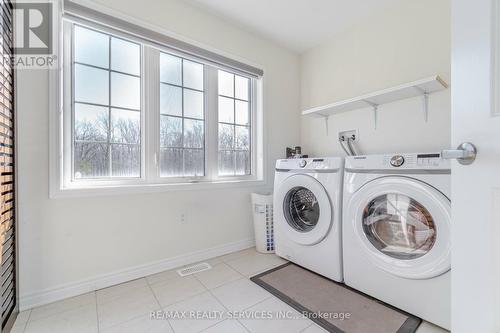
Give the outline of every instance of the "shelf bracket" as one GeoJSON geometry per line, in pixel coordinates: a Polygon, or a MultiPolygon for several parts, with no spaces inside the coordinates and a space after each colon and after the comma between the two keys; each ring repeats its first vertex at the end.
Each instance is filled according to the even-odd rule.
{"type": "Polygon", "coordinates": [[[324,118],[325,124],[326,134],[328,137],[329,133],[329,116],[325,116],[324,118]]]}
{"type": "Polygon", "coordinates": [[[367,100],[363,100],[363,102],[367,103],[368,105],[372,107],[373,111],[374,119],[374,127],[375,131],[377,129],[378,117],[378,109],[379,105],[375,103],[371,102],[367,100]]]}
{"type": "Polygon", "coordinates": [[[428,110],[429,96],[429,92],[428,92],[421,88],[417,86],[415,86],[415,89],[421,93],[423,97],[423,107],[424,119],[427,124],[428,121],[428,110]]]}
{"type": "Polygon", "coordinates": [[[427,124],[428,121],[428,110],[429,98],[429,94],[428,92],[424,92],[423,95],[423,105],[424,119],[427,124]]]}
{"type": "Polygon", "coordinates": [[[374,105],[373,107],[374,117],[374,127],[375,131],[377,129],[378,117],[378,105],[374,105]]]}

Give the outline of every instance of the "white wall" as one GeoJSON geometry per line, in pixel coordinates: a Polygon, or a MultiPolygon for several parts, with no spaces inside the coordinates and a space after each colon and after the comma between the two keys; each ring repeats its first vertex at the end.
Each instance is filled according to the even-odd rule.
{"type": "MultiPolygon", "coordinates": [[[[329,103],[408,82],[436,74],[441,75],[448,83],[450,78],[450,0],[425,0],[413,1],[405,0],[390,8],[382,14],[371,17],[341,33],[331,40],[303,54],[301,58],[301,105],[304,109],[329,103]]],[[[301,117],[301,141],[304,152],[314,156],[343,154],[337,139],[338,130],[358,129],[360,141],[358,146],[363,153],[408,152],[441,150],[450,146],[450,89],[430,96],[429,120],[425,124],[422,108],[422,100],[418,98],[398,102],[380,107],[378,129],[374,129],[373,112],[369,109],[358,110],[333,116],[329,120],[329,136],[326,135],[324,119],[301,117]]]]}
{"type": "Polygon", "coordinates": [[[265,190],[271,188],[274,162],[284,154],[285,146],[299,143],[299,61],[297,56],[268,42],[177,0],[99,0],[99,2],[136,18],[222,51],[261,65],[265,71],[264,94],[264,108],[267,130],[267,185],[259,188],[250,188],[192,191],[184,191],[91,198],[49,199],[49,160],[49,112],[57,112],[48,108],[48,72],[41,70],[21,71],[17,72],[18,104],[18,189],[20,264],[19,268],[21,309],[75,294],[127,278],[136,277],[142,273],[187,260],[180,256],[196,253],[189,258],[198,258],[208,254],[248,245],[253,236],[249,193],[255,190],[265,190]],[[182,212],[188,213],[188,222],[180,225],[179,218],[182,212]],[[149,268],[148,264],[160,261],[158,265],[149,268]],[[118,277],[108,276],[121,271],[118,277]]]}

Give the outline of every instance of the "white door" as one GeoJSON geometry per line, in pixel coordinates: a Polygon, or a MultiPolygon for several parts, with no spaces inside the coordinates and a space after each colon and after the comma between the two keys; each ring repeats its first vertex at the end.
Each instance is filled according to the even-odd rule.
{"type": "Polygon", "coordinates": [[[452,140],[454,147],[466,141],[473,143],[478,149],[477,159],[470,165],[461,165],[456,161],[452,163],[452,329],[454,333],[483,332],[481,333],[500,332],[500,269],[500,108],[499,51],[500,23],[498,0],[452,0],[452,79],[451,83],[452,95],[452,140]]]}

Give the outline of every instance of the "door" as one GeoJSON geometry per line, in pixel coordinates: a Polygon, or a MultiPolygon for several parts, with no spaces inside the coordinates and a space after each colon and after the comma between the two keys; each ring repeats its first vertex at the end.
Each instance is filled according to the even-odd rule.
{"type": "Polygon", "coordinates": [[[396,276],[409,279],[429,279],[450,271],[450,254],[451,250],[450,233],[450,201],[445,195],[433,187],[421,181],[405,177],[381,177],[366,184],[353,194],[346,211],[347,221],[351,221],[351,225],[345,227],[352,228],[358,243],[349,246],[357,246],[374,265],[387,272],[396,276]]]}
{"type": "Polygon", "coordinates": [[[283,203],[281,208],[275,207],[276,213],[281,214],[278,223],[279,232],[283,232],[290,240],[303,245],[313,245],[318,243],[324,239],[331,228],[333,212],[331,203],[328,195],[321,183],[311,176],[302,174],[296,174],[285,179],[279,187],[276,196],[276,203],[283,203]]]}
{"type": "Polygon", "coordinates": [[[452,68],[452,145],[455,147],[464,142],[472,142],[477,148],[477,158],[471,165],[462,165],[455,160],[452,164],[452,296],[452,329],[453,333],[470,332],[500,332],[500,235],[500,58],[500,23],[498,0],[452,0],[452,55],[451,60],[452,68]]]}
{"type": "Polygon", "coordinates": [[[0,274],[1,332],[8,332],[16,317],[18,307],[17,301],[16,243],[17,245],[16,235],[14,193],[15,188],[14,161],[14,123],[15,119],[14,112],[14,86],[13,69],[5,59],[13,55],[13,29],[12,16],[13,10],[11,1],[2,0],[0,7],[1,30],[0,39],[0,46],[3,60],[0,66],[0,77],[1,81],[0,90],[0,260],[1,270],[0,274]]]}

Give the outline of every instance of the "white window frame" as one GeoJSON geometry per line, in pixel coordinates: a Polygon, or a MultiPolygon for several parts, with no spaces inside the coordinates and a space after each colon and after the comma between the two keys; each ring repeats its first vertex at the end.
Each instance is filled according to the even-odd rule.
{"type": "Polygon", "coordinates": [[[153,45],[143,40],[101,25],[83,20],[83,22],[73,20],[69,21],[60,18],[61,34],[55,49],[63,64],[57,73],[51,73],[50,81],[51,99],[50,104],[60,111],[57,117],[51,116],[51,156],[50,179],[50,197],[89,196],[138,192],[151,192],[175,190],[255,186],[266,185],[265,179],[263,139],[264,135],[263,106],[263,78],[256,79],[223,66],[218,67],[211,63],[205,63],[199,59],[171,49],[166,46],[153,45]],[[72,98],[68,98],[68,92],[72,90],[72,81],[67,79],[71,72],[66,66],[71,66],[70,52],[65,48],[73,44],[72,37],[68,30],[67,25],[77,24],[83,26],[141,44],[141,172],[139,178],[113,178],[72,181],[72,132],[67,130],[72,127],[72,98]],[[159,158],[160,145],[159,126],[160,121],[159,102],[159,52],[169,53],[189,60],[204,63],[205,121],[205,177],[160,177],[159,158]],[[251,174],[239,176],[218,176],[218,113],[217,68],[250,78],[251,90],[250,102],[251,174]]]}
{"type": "MultiPolygon", "coordinates": [[[[217,151],[215,165],[216,170],[214,170],[215,174],[213,176],[214,178],[222,181],[234,179],[253,179],[257,169],[255,168],[257,161],[256,156],[254,153],[254,148],[257,144],[256,137],[257,139],[258,132],[254,132],[255,125],[257,122],[256,113],[256,103],[257,97],[256,93],[257,89],[256,81],[250,77],[249,85],[250,84],[249,98],[248,102],[250,105],[249,124],[250,132],[249,130],[250,140],[250,175],[224,175],[220,176],[218,173],[218,141],[216,143],[216,149],[217,151]]],[[[218,90],[216,90],[214,95],[215,102],[218,103],[218,100],[221,95],[218,94],[218,90]]],[[[218,72],[216,68],[213,74],[218,81],[218,72]]],[[[220,69],[238,76],[239,74],[224,69],[220,69]]],[[[215,128],[218,130],[219,122],[217,117],[215,128]]],[[[218,88],[218,82],[214,85],[218,88]]],[[[219,106],[214,106],[216,110],[219,106]]],[[[231,99],[236,100],[235,96],[231,99]]],[[[231,98],[232,97],[224,96],[223,97],[231,98]]],[[[236,122],[233,126],[237,126],[236,122]]],[[[218,137],[215,139],[218,140],[218,137]]]]}
{"type": "Polygon", "coordinates": [[[155,120],[150,124],[156,132],[154,136],[155,149],[154,153],[155,169],[152,174],[155,175],[153,182],[160,184],[174,184],[207,182],[211,182],[208,163],[208,155],[209,157],[208,146],[209,139],[207,133],[210,126],[209,117],[209,113],[208,97],[209,93],[207,75],[209,67],[198,59],[181,54],[167,48],[155,47],[149,47],[152,56],[150,63],[155,65],[152,69],[149,82],[156,89],[150,89],[155,95],[150,99],[158,103],[149,110],[155,120]],[[204,123],[205,145],[204,149],[205,167],[205,176],[170,177],[161,177],[160,174],[160,114],[160,76],[160,68],[159,59],[162,52],[188,60],[204,64],[204,123]]]}
{"type": "Polygon", "coordinates": [[[74,31],[74,26],[76,25],[84,27],[113,36],[138,43],[140,42],[118,32],[111,32],[101,28],[90,25],[85,25],[63,21],[63,37],[65,41],[63,44],[63,83],[62,89],[63,99],[63,152],[62,156],[63,160],[63,184],[65,188],[82,188],[123,185],[131,185],[145,183],[145,167],[146,163],[145,144],[146,135],[145,126],[146,109],[145,102],[146,101],[144,48],[141,45],[141,71],[140,75],[141,83],[141,120],[140,124],[141,140],[141,160],[140,173],[139,177],[106,177],[91,179],[74,179],[73,139],[74,133],[74,125],[72,120],[74,116],[74,88],[73,61],[72,57],[74,53],[73,47],[74,31]]]}

